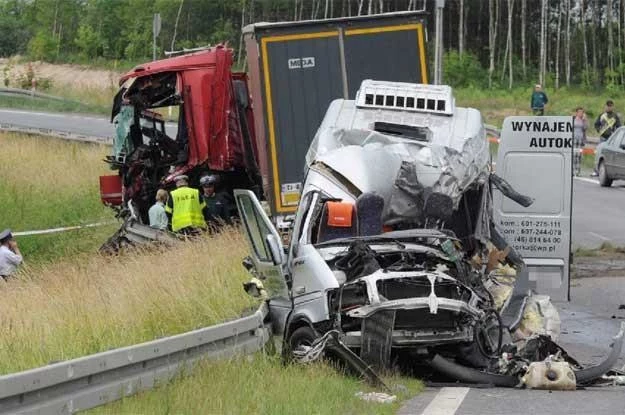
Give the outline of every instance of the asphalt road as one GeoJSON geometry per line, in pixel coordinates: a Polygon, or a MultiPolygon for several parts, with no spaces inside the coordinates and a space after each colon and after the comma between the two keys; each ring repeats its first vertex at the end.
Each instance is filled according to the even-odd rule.
{"type": "Polygon", "coordinates": [[[105,138],[113,138],[114,126],[104,117],[80,115],[73,115],[62,113],[51,113],[12,109],[4,109],[0,108],[0,125],[5,124],[29,128],[34,128],[49,129],[83,135],[105,138]]]}
{"type": "Polygon", "coordinates": [[[615,181],[611,187],[607,188],[601,187],[594,178],[579,177],[574,179],[573,200],[573,232],[572,237],[574,249],[580,247],[595,248],[606,242],[620,246],[625,246],[625,222],[622,217],[625,212],[625,181],[615,181]]]}
{"type": "MultiPolygon", "coordinates": [[[[588,414],[599,415],[625,414],[625,386],[597,386],[575,391],[551,391],[505,388],[472,388],[466,384],[458,387],[431,387],[414,398],[404,403],[398,414],[431,415],[525,415],[531,414],[584,415],[588,414]]],[[[567,303],[556,303],[561,319],[561,333],[558,343],[573,357],[584,365],[598,364],[607,354],[612,337],[618,332],[621,322],[625,320],[625,310],[619,310],[619,306],[625,302],[625,277],[603,277],[601,278],[581,278],[573,280],[571,290],[571,301],[567,303]]],[[[623,349],[615,367],[620,368],[625,364],[625,351],[623,349]]]]}
{"type": "MultiPolygon", "coordinates": [[[[33,129],[46,129],[75,134],[112,140],[114,136],[115,127],[108,118],[101,116],[93,115],[95,116],[61,113],[52,113],[0,108],[0,127],[7,125],[15,126],[33,129]]],[[[166,131],[169,136],[175,137],[177,130],[177,125],[170,123],[166,123],[166,131]]]]}

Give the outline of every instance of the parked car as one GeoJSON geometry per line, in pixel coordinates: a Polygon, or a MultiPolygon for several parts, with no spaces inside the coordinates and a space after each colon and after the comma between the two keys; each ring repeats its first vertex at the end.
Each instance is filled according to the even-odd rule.
{"type": "Polygon", "coordinates": [[[599,144],[596,149],[595,158],[595,168],[599,175],[599,182],[601,186],[606,187],[611,186],[613,180],[625,179],[625,127],[621,127],[612,134],[608,140],[599,144]]]}

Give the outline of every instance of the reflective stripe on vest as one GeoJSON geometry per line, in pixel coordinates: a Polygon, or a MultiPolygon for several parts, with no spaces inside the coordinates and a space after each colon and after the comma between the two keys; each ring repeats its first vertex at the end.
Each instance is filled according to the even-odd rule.
{"type": "Polygon", "coordinates": [[[601,115],[602,127],[599,132],[600,135],[603,136],[605,132],[612,128],[615,125],[616,121],[616,117],[610,117],[605,113],[601,115]]]}
{"type": "Polygon", "coordinates": [[[171,196],[173,205],[172,222],[172,230],[175,232],[186,227],[200,227],[204,228],[206,225],[202,212],[202,208],[200,204],[199,190],[187,187],[181,187],[171,192],[171,196]]]}

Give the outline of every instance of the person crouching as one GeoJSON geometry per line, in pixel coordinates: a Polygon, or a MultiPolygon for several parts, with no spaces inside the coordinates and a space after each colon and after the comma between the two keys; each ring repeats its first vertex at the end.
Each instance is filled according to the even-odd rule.
{"type": "Polygon", "coordinates": [[[6,229],[0,233],[0,276],[5,280],[12,276],[16,271],[18,266],[22,263],[23,259],[16,240],[14,240],[10,229],[6,229]]]}

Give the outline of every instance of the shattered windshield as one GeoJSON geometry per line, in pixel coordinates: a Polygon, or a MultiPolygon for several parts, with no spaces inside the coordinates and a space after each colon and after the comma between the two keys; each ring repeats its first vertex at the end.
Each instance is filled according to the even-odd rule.
{"type": "Polygon", "coordinates": [[[112,115],[115,128],[115,134],[113,146],[113,159],[118,163],[124,163],[125,159],[141,146],[157,143],[168,152],[172,153],[172,157],[177,156],[179,145],[173,142],[180,139],[178,132],[180,121],[183,117],[182,100],[177,90],[177,73],[165,73],[149,76],[129,79],[122,87],[116,97],[112,115]]]}

